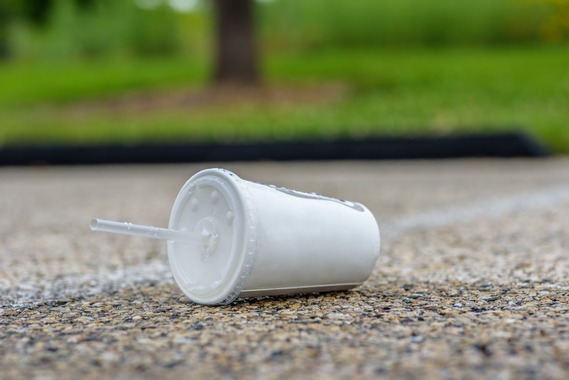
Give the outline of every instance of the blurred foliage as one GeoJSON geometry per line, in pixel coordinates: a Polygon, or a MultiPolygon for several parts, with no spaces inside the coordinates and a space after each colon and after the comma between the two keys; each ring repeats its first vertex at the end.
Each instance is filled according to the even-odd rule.
{"type": "Polygon", "coordinates": [[[211,103],[203,98],[207,66],[181,56],[153,59],[77,62],[70,61],[47,64],[6,65],[0,72],[0,144],[61,143],[71,144],[100,142],[131,143],[154,141],[218,141],[353,137],[388,135],[446,134],[466,132],[521,130],[535,136],[558,153],[569,154],[569,69],[569,49],[560,46],[524,47],[502,49],[460,49],[352,50],[349,55],[342,50],[266,57],[265,66],[266,78],[276,92],[276,101],[260,89],[259,97],[241,102],[211,103]],[[344,95],[337,97],[328,85],[339,82],[347,86],[344,95]],[[170,104],[157,105],[151,101],[158,98],[166,102],[177,94],[182,95],[170,104]]]}
{"type": "MultiPolygon", "coordinates": [[[[569,0],[483,0],[471,1],[441,0],[433,3],[422,0],[360,0],[356,1],[334,0],[262,0],[257,5],[261,42],[265,52],[326,50],[331,49],[468,46],[496,46],[568,41],[569,36],[569,0]]],[[[45,59],[79,57],[79,58],[124,55],[145,56],[150,55],[207,54],[211,48],[212,11],[210,0],[0,0],[0,46],[9,47],[15,57],[45,59]]]]}
{"type": "Polygon", "coordinates": [[[0,0],[0,56],[12,58],[0,64],[0,144],[59,142],[135,142],[142,141],[264,139],[445,133],[502,129],[514,125],[540,138],[557,152],[569,154],[569,70],[569,0],[441,0],[433,3],[422,0],[257,0],[258,23],[267,83],[278,88],[299,88],[339,82],[349,90],[332,105],[320,103],[318,93],[313,101],[300,101],[290,94],[291,105],[266,103],[215,106],[200,104],[167,105],[162,108],[145,107],[143,112],[113,111],[118,99],[132,92],[165,99],[180,91],[199,97],[208,80],[213,18],[210,0],[0,0]]]}
{"type": "Polygon", "coordinates": [[[525,2],[517,0],[487,0],[467,1],[445,0],[436,1],[410,0],[360,0],[353,2],[341,0],[289,0],[287,1],[275,1],[262,8],[263,32],[269,36],[270,47],[278,48],[283,45],[303,49],[327,48],[332,46],[346,48],[379,47],[483,45],[502,45],[516,43],[534,43],[540,40],[540,27],[549,10],[541,2],[525,2]]]}
{"type": "Polygon", "coordinates": [[[127,56],[170,55],[179,53],[183,42],[189,40],[180,38],[182,29],[182,17],[172,9],[164,5],[149,10],[139,7],[132,1],[94,0],[52,0],[52,6],[45,9],[43,16],[36,18],[25,12],[19,13],[20,17],[14,16],[10,26],[10,36],[12,52],[18,57],[25,59],[99,58],[105,56],[127,56]],[[46,19],[45,27],[41,21],[42,17],[46,19]]]}
{"type": "Polygon", "coordinates": [[[567,41],[569,38],[569,0],[540,0],[547,5],[551,11],[549,13],[543,24],[542,29],[544,35],[548,40],[555,41],[567,41]]]}

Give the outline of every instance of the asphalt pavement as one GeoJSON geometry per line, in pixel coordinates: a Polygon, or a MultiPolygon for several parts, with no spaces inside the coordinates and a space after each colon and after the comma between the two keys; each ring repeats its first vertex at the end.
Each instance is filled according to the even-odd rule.
{"type": "Polygon", "coordinates": [[[569,158],[525,160],[362,161],[185,165],[38,167],[0,168],[0,378],[226,378],[446,378],[567,379],[569,373],[569,158]],[[166,227],[172,203],[184,182],[202,167],[226,167],[247,179],[364,203],[374,214],[382,232],[382,252],[372,275],[364,285],[348,292],[242,299],[227,306],[206,306],[194,304],[179,291],[170,274],[164,241],[90,232],[89,219],[98,217],[166,227]]]}

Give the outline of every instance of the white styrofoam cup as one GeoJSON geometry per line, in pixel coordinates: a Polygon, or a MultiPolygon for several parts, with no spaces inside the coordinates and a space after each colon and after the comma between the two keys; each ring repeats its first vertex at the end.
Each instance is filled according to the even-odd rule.
{"type": "Polygon", "coordinates": [[[169,222],[169,230],[201,237],[201,244],[193,244],[172,239],[168,240],[168,255],[175,281],[186,295],[195,302],[205,304],[227,304],[239,297],[345,290],[361,285],[371,274],[380,251],[380,237],[378,225],[372,213],[361,204],[247,181],[224,169],[206,169],[192,176],[181,189],[174,203],[169,222]]]}

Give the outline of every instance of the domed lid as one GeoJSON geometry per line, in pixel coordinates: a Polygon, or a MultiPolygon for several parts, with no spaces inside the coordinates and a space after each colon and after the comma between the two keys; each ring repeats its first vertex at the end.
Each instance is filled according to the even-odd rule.
{"type": "Polygon", "coordinates": [[[196,245],[172,240],[168,241],[168,252],[171,268],[176,282],[183,292],[194,302],[205,304],[231,303],[240,293],[250,272],[255,256],[255,214],[246,188],[235,174],[224,169],[208,169],[195,174],[181,189],[174,203],[169,222],[169,229],[183,233],[188,232],[200,237],[200,244],[196,245]]]}

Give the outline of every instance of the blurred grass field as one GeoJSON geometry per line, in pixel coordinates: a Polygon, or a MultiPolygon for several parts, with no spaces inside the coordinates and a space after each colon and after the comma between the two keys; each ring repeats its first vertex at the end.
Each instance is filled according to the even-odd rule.
{"type": "Polygon", "coordinates": [[[390,135],[421,135],[523,130],[558,153],[569,153],[569,50],[562,33],[554,34],[550,25],[553,12],[547,1],[527,0],[482,1],[476,4],[443,1],[427,6],[417,0],[352,3],[316,1],[276,1],[258,4],[263,55],[264,87],[258,94],[237,94],[222,101],[203,101],[203,94],[208,94],[211,48],[204,42],[210,38],[210,11],[205,3],[189,13],[164,12],[144,14],[146,22],[132,23],[142,30],[157,30],[160,37],[132,50],[126,38],[108,41],[108,34],[95,32],[116,24],[100,20],[112,10],[88,13],[82,23],[69,23],[73,16],[60,11],[57,23],[36,36],[20,25],[15,28],[20,55],[0,64],[0,145],[45,144],[132,143],[154,141],[228,141],[381,136],[390,135]],[[93,29],[82,41],[73,40],[73,28],[92,22],[93,29]],[[126,97],[140,103],[137,107],[120,106],[126,97]],[[162,25],[169,23],[178,29],[147,27],[153,22],[162,25]],[[158,107],[146,106],[147,98],[160,99],[158,107]],[[156,41],[166,41],[164,51],[156,41]]]}

